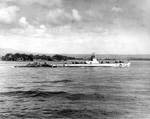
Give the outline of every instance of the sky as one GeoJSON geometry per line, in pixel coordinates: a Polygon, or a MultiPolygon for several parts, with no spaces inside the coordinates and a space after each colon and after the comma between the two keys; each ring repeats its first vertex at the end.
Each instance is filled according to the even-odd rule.
{"type": "Polygon", "coordinates": [[[95,52],[97,54],[150,54],[150,0],[0,0],[0,48],[9,48],[17,50],[31,52],[59,54],[63,53],[68,54],[86,54],[95,52]]]}

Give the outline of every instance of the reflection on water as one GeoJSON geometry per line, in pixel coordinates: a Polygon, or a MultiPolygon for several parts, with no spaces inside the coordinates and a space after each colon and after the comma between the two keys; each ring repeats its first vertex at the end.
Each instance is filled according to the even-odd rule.
{"type": "Polygon", "coordinates": [[[0,62],[0,118],[14,119],[18,119],[22,118],[27,119],[31,118],[34,119],[95,119],[150,119],[149,109],[150,111],[150,79],[149,81],[150,73],[150,62],[146,61],[141,62],[132,62],[131,68],[104,68],[100,67],[90,68],[53,68],[55,69],[47,68],[13,68],[14,65],[18,65],[21,63],[13,62],[0,62]]]}

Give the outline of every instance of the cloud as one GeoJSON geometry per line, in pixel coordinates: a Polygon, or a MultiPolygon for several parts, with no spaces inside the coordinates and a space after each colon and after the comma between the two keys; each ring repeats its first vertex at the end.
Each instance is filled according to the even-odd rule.
{"type": "Polygon", "coordinates": [[[60,25],[64,25],[68,24],[73,21],[78,21],[76,22],[81,21],[81,16],[79,14],[78,10],[74,9],[73,8],[71,12],[65,11],[66,10],[59,8],[55,8],[57,9],[53,9],[49,10],[47,17],[49,21],[50,22],[54,24],[60,25]]]}
{"type": "Polygon", "coordinates": [[[44,34],[45,34],[45,33],[47,29],[45,25],[41,24],[41,25],[36,27],[31,24],[27,21],[26,17],[21,17],[19,20],[19,26],[20,24],[21,28],[15,28],[10,31],[16,34],[24,35],[29,36],[40,36],[44,34]]]}
{"type": "Polygon", "coordinates": [[[0,2],[7,3],[7,2],[14,3],[22,5],[30,5],[35,3],[43,5],[54,6],[60,6],[62,4],[62,0],[49,0],[51,1],[47,0],[0,0],[0,2]]]}
{"type": "Polygon", "coordinates": [[[24,27],[28,27],[29,25],[29,24],[26,19],[26,17],[21,17],[19,20],[19,24],[24,27]]]}
{"type": "Polygon", "coordinates": [[[148,25],[150,30],[149,20],[150,22],[149,12],[150,14],[149,0],[120,0],[116,1],[112,0],[87,0],[85,3],[85,0],[0,0],[4,4],[0,4],[0,22],[4,24],[0,24],[0,36],[3,35],[3,39],[7,39],[9,35],[9,41],[2,40],[4,44],[0,43],[1,46],[9,46],[13,48],[24,49],[31,49],[32,51],[39,50],[45,52],[51,51],[54,53],[58,52],[67,53],[89,53],[94,51],[98,53],[142,53],[150,51],[148,44],[150,43],[149,39],[150,35],[148,34],[147,38],[144,39],[145,34],[141,32],[149,33],[147,29],[148,25]],[[136,31],[130,34],[126,31],[136,31]],[[45,42],[44,46],[43,44],[44,40],[45,42]],[[14,45],[10,44],[14,42],[14,45]],[[15,18],[20,18],[18,20],[15,18]],[[112,32],[116,30],[119,31],[112,32]],[[40,45],[41,46],[40,50],[39,49],[40,45]],[[16,9],[20,9],[20,11],[16,9]]]}
{"type": "Polygon", "coordinates": [[[62,22],[66,22],[67,19],[70,19],[71,16],[62,9],[58,8],[57,9],[53,9],[49,10],[48,15],[48,20],[52,23],[56,24],[60,24],[62,22]]]}
{"type": "Polygon", "coordinates": [[[72,10],[72,14],[73,18],[77,21],[80,21],[81,19],[81,17],[78,11],[79,10],[73,9],[72,10]]]}
{"type": "Polygon", "coordinates": [[[115,7],[112,8],[112,11],[117,12],[122,12],[123,10],[123,9],[115,6],[115,7]]]}
{"type": "Polygon", "coordinates": [[[141,19],[140,23],[143,28],[143,26],[148,29],[148,33],[150,30],[150,23],[149,25],[150,17],[150,0],[141,0],[143,1],[139,0],[130,0],[129,2],[133,7],[134,5],[134,10],[137,11],[135,14],[132,15],[136,17],[138,16],[139,18],[140,21],[141,19]]]}
{"type": "Polygon", "coordinates": [[[47,37],[42,37],[46,35],[44,35],[41,37],[33,37],[33,35],[26,35],[22,36],[17,34],[11,35],[7,35],[3,37],[0,36],[0,40],[1,42],[0,46],[4,46],[10,48],[15,48],[18,50],[25,50],[33,52],[52,53],[89,53],[93,52],[105,54],[105,53],[112,54],[126,54],[145,53],[149,53],[150,50],[149,45],[150,41],[149,40],[149,36],[140,32],[135,32],[135,33],[127,31],[122,31],[118,30],[120,31],[114,31],[114,33],[108,35],[104,33],[103,37],[101,34],[85,33],[66,32],[66,34],[64,34],[64,32],[54,35],[50,35],[47,37]],[[7,40],[2,40],[5,39],[7,40]]]}
{"type": "Polygon", "coordinates": [[[17,11],[19,11],[19,8],[16,6],[8,6],[5,4],[1,4],[0,7],[0,22],[3,23],[9,24],[15,21],[17,16],[17,11]]]}

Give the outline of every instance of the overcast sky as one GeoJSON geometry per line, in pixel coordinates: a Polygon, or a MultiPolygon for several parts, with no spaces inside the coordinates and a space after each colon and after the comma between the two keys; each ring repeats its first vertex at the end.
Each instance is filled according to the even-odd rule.
{"type": "Polygon", "coordinates": [[[94,52],[98,54],[150,54],[150,0],[0,0],[0,48],[10,48],[22,51],[34,52],[45,53],[75,53],[73,54],[82,53],[90,53],[94,52]]]}

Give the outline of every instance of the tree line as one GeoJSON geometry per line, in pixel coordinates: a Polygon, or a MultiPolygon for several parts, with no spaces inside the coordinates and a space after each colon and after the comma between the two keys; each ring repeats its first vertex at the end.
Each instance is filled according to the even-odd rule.
{"type": "Polygon", "coordinates": [[[39,55],[27,54],[23,54],[17,53],[13,54],[11,53],[7,53],[4,57],[3,55],[1,59],[4,61],[30,61],[39,60],[54,61],[61,61],[72,60],[76,60],[80,58],[71,57],[57,54],[52,56],[43,55],[39,55]]]}

